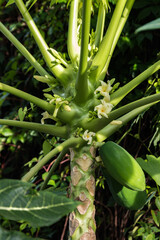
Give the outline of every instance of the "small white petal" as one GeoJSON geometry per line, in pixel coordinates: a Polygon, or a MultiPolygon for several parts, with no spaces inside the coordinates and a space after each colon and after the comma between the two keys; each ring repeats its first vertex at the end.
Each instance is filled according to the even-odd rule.
{"type": "Polygon", "coordinates": [[[110,97],[109,93],[106,92],[103,99],[105,102],[110,102],[110,97]]]}
{"type": "Polygon", "coordinates": [[[50,116],[47,111],[43,112],[41,115],[43,116],[41,120],[41,124],[44,124],[44,120],[50,118],[50,116]]]}
{"type": "Polygon", "coordinates": [[[88,141],[88,144],[91,144],[92,140],[92,136],[95,136],[95,133],[94,132],[90,132],[87,130],[86,130],[83,135],[82,138],[86,141],[88,141]]]}
{"type": "Polygon", "coordinates": [[[107,101],[101,100],[102,104],[101,104],[97,106],[96,106],[94,110],[97,111],[98,117],[98,118],[102,118],[102,116],[108,118],[108,115],[107,114],[112,110],[113,106],[112,104],[105,102],[107,101]]]}
{"type": "Polygon", "coordinates": [[[102,85],[98,87],[94,92],[96,94],[98,92],[100,92],[101,95],[105,97],[105,96],[108,97],[109,93],[110,92],[112,88],[110,82],[109,81],[106,83],[101,80],[100,79],[101,84],[102,85]]]}

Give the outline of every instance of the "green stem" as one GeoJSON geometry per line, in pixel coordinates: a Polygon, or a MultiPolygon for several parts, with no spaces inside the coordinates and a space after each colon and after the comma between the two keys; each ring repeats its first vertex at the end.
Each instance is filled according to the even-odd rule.
{"type": "Polygon", "coordinates": [[[44,181],[43,185],[42,185],[40,190],[44,190],[46,187],[48,182],[52,176],[55,170],[59,164],[62,159],[68,151],[68,149],[64,149],[59,155],[54,163],[51,168],[47,176],[44,181]]]}
{"type": "Polygon", "coordinates": [[[77,31],[77,26],[78,10],[79,0],[73,0],[71,1],[70,12],[69,18],[68,35],[68,40],[67,45],[68,49],[68,53],[73,63],[79,59],[80,52],[80,48],[78,44],[77,31]]]}
{"type": "Polygon", "coordinates": [[[61,75],[64,71],[64,68],[59,64],[55,66],[51,63],[55,61],[55,57],[53,56],[48,52],[49,48],[38,29],[29,13],[25,5],[22,0],[15,0],[15,2],[25,20],[36,42],[46,62],[53,74],[57,77],[61,79],[61,75]]]}
{"type": "Polygon", "coordinates": [[[134,109],[157,101],[157,102],[160,101],[160,93],[158,94],[154,94],[143,98],[128,104],[121,107],[115,110],[114,110],[108,114],[108,118],[96,119],[88,123],[86,122],[84,122],[82,126],[86,129],[90,130],[95,132],[101,129],[111,122],[111,121],[116,119],[126,113],[133,110],[134,109]]]}
{"type": "Polygon", "coordinates": [[[7,125],[15,127],[24,128],[29,130],[33,130],[44,133],[59,137],[63,138],[67,138],[67,128],[64,126],[60,127],[52,125],[47,124],[43,124],[30,122],[21,121],[13,120],[4,119],[0,119],[0,125],[7,125]]]}
{"type": "Polygon", "coordinates": [[[0,90],[2,90],[12,94],[16,96],[26,100],[33,103],[38,106],[42,109],[45,110],[50,113],[53,113],[54,109],[54,106],[51,104],[39,98],[25,92],[10,86],[2,83],[0,83],[0,90]]]}
{"type": "Polygon", "coordinates": [[[149,95],[151,96],[145,97],[143,98],[128,104],[117,109],[110,113],[109,117],[111,121],[130,111],[131,111],[136,108],[147,105],[148,104],[155,102],[159,102],[160,100],[160,93],[156,93],[158,94],[149,95]]]}
{"type": "Polygon", "coordinates": [[[31,64],[37,71],[41,76],[45,76],[46,77],[52,78],[47,72],[36,60],[28,51],[14,36],[0,21],[0,30],[14,45],[22,54],[31,64]]]}
{"type": "Polygon", "coordinates": [[[37,174],[37,173],[50,159],[62,151],[69,148],[74,146],[75,147],[79,147],[84,142],[82,138],[75,138],[73,137],[65,141],[61,144],[56,147],[52,150],[39,161],[35,166],[31,168],[29,172],[22,177],[22,181],[26,181],[26,182],[28,181],[37,174]]]}
{"type": "Polygon", "coordinates": [[[80,58],[80,62],[77,80],[76,85],[76,89],[77,91],[75,99],[78,104],[84,103],[87,100],[89,92],[88,85],[88,75],[87,71],[88,63],[88,47],[89,39],[90,27],[91,9],[91,0],[84,0],[83,3],[82,25],[82,29],[81,46],[80,58]]]}
{"type": "MultiPolygon", "coordinates": [[[[47,102],[46,101],[32,95],[25,92],[21,90],[19,90],[15,88],[2,83],[0,83],[0,90],[2,90],[12,94],[23,99],[33,103],[42,109],[46,111],[51,114],[53,114],[55,107],[55,106],[47,102]]],[[[81,114],[76,107],[72,107],[71,111],[69,111],[62,109],[62,112],[60,108],[57,115],[60,120],[64,123],[71,124],[73,119],[76,117],[80,117],[80,113],[81,114]]]]}
{"type": "Polygon", "coordinates": [[[99,79],[103,80],[105,77],[108,70],[109,65],[114,51],[118,41],[123,29],[126,22],[129,16],[131,10],[135,1],[136,0],[128,0],[125,7],[119,23],[115,36],[113,42],[110,52],[109,56],[108,54],[108,58],[107,60],[104,68],[101,73],[99,77],[99,79]]]}
{"type": "Polygon", "coordinates": [[[104,27],[105,21],[105,17],[106,11],[103,3],[101,1],[98,13],[97,23],[96,27],[95,36],[95,41],[94,43],[95,47],[99,47],[99,45],[101,42],[103,38],[104,27]]]}
{"type": "Polygon", "coordinates": [[[109,124],[105,127],[99,131],[97,132],[96,137],[98,142],[102,142],[103,141],[112,135],[116,132],[123,126],[138,115],[139,114],[144,111],[148,109],[146,108],[150,108],[153,105],[157,103],[157,102],[149,104],[146,105],[135,109],[121,117],[117,119],[116,120],[122,123],[118,125],[113,125],[109,124]]]}
{"type": "Polygon", "coordinates": [[[120,19],[124,9],[127,0],[118,0],[117,4],[112,17],[108,28],[103,40],[100,45],[99,50],[95,56],[92,62],[91,68],[93,69],[91,73],[91,75],[93,79],[97,79],[97,78],[103,69],[105,65],[111,50],[114,38],[115,38],[116,33],[119,23],[120,19]]]}
{"type": "Polygon", "coordinates": [[[150,67],[135,78],[128,83],[122,87],[120,88],[111,95],[111,102],[113,105],[117,105],[125,96],[137,86],[160,69],[160,60],[158,61],[150,67]]]}

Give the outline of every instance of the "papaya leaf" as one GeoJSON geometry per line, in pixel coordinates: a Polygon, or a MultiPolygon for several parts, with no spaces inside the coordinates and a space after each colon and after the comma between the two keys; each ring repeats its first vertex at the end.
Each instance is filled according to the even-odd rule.
{"type": "Polygon", "coordinates": [[[146,155],[146,160],[141,159],[143,158],[137,158],[136,160],[143,169],[144,171],[148,173],[155,182],[160,186],[160,157],[156,158],[155,156],[151,155],[146,155]]]}
{"type": "MultiPolygon", "coordinates": [[[[40,238],[33,238],[25,235],[24,233],[16,231],[8,231],[0,227],[0,239],[15,240],[34,240],[32,239],[36,240],[40,240],[40,239],[40,238]]],[[[42,239],[41,237],[41,240],[42,240],[42,239]]]]}
{"type": "Polygon", "coordinates": [[[23,220],[29,223],[34,227],[49,226],[54,223],[60,220],[64,216],[68,214],[74,210],[78,206],[79,202],[74,201],[70,199],[55,192],[45,191],[41,191],[37,192],[36,190],[31,187],[33,186],[31,183],[23,182],[19,180],[8,179],[0,180],[0,214],[6,218],[17,221],[23,220]]]}

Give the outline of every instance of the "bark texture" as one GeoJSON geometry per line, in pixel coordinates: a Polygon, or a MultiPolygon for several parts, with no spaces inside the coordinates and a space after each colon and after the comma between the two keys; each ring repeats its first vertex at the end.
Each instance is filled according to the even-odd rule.
{"type": "Polygon", "coordinates": [[[96,229],[95,216],[95,208],[94,204],[95,192],[95,151],[94,147],[85,146],[78,150],[72,149],[70,150],[71,154],[71,197],[78,201],[82,202],[75,211],[70,214],[69,221],[69,240],[96,240],[96,236],[95,233],[96,229]]]}

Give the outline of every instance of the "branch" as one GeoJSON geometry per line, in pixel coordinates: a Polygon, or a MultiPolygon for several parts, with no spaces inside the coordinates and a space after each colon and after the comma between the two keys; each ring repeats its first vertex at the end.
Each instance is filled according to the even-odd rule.
{"type": "Polygon", "coordinates": [[[101,130],[97,132],[96,137],[98,142],[102,142],[103,141],[112,135],[116,132],[123,126],[138,115],[139,114],[146,110],[152,106],[158,102],[156,102],[154,103],[148,104],[146,105],[133,110],[132,111],[117,119],[116,120],[121,122],[121,124],[119,125],[113,125],[109,124],[101,130]]]}
{"type": "Polygon", "coordinates": [[[47,77],[52,78],[52,76],[50,76],[47,72],[36,60],[28,51],[14,36],[0,21],[0,30],[14,45],[22,54],[31,64],[37,71],[41,76],[43,76],[47,77]]]}
{"type": "Polygon", "coordinates": [[[118,0],[117,4],[110,22],[109,26],[101,44],[100,45],[99,50],[95,56],[92,62],[91,69],[92,70],[91,75],[90,73],[92,79],[97,80],[97,78],[103,69],[105,65],[111,50],[111,49],[119,23],[120,19],[124,9],[127,0],[118,0]]]}
{"type": "Polygon", "coordinates": [[[78,44],[77,31],[77,26],[78,10],[79,0],[72,0],[71,3],[69,18],[68,35],[68,40],[67,45],[68,49],[68,53],[72,62],[74,62],[79,59],[80,52],[80,48],[78,44]]]}
{"type": "Polygon", "coordinates": [[[99,47],[99,45],[101,42],[103,38],[104,27],[105,21],[106,9],[103,3],[104,2],[100,2],[100,6],[99,8],[97,22],[95,34],[95,41],[94,43],[95,47],[99,47]]]}
{"type": "Polygon", "coordinates": [[[49,134],[54,136],[59,137],[66,139],[67,137],[67,128],[64,126],[60,127],[52,125],[47,124],[43,124],[30,122],[22,121],[12,120],[4,119],[0,119],[0,125],[6,125],[20,128],[24,128],[29,130],[33,130],[44,133],[49,134]]]}
{"type": "Polygon", "coordinates": [[[33,103],[38,106],[42,109],[45,110],[50,113],[53,113],[54,109],[54,106],[51,104],[39,98],[27,93],[23,91],[10,86],[2,83],[0,83],[0,90],[2,90],[12,94],[16,96],[26,100],[33,103]]]}
{"type": "Polygon", "coordinates": [[[80,62],[77,80],[76,83],[76,95],[75,99],[78,104],[80,104],[86,101],[88,97],[89,92],[88,85],[88,75],[87,71],[88,65],[88,47],[89,39],[90,27],[91,9],[91,0],[84,0],[83,3],[82,25],[82,29],[81,46],[80,58],[80,62]]]}
{"type": "Polygon", "coordinates": [[[126,22],[129,16],[130,12],[132,9],[133,5],[135,1],[136,0],[128,0],[125,7],[119,23],[115,36],[113,42],[110,52],[110,55],[109,53],[108,58],[106,62],[105,66],[101,73],[99,77],[99,79],[103,80],[105,77],[108,70],[109,65],[114,51],[118,41],[123,29],[126,22]]]}
{"type": "Polygon", "coordinates": [[[128,83],[122,87],[120,88],[112,94],[111,95],[111,102],[113,105],[117,105],[123,98],[137,86],[160,69],[160,60],[158,61],[150,67],[135,78],[128,83]]]}
{"type": "Polygon", "coordinates": [[[35,176],[40,169],[53,157],[64,150],[69,148],[72,147],[80,147],[84,142],[85,141],[81,138],[75,138],[73,137],[65,141],[61,144],[56,147],[52,150],[39,161],[35,166],[31,168],[29,172],[22,177],[22,181],[26,181],[26,182],[30,180],[31,178],[35,176]]]}
{"type": "Polygon", "coordinates": [[[29,13],[25,5],[22,0],[15,0],[15,2],[27,24],[38,46],[46,62],[53,74],[57,77],[61,79],[61,75],[63,74],[65,69],[59,64],[55,66],[54,66],[52,62],[53,62],[56,60],[54,56],[53,56],[48,52],[49,48],[47,44],[43,38],[37,27],[29,13]]]}

